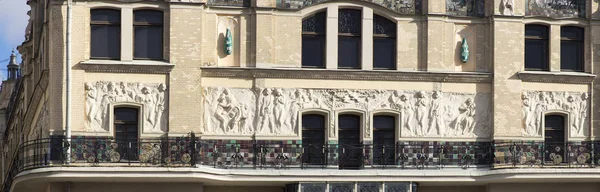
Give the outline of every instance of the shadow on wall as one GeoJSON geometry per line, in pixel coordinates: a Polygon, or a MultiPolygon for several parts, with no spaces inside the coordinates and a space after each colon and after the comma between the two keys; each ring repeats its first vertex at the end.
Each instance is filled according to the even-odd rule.
{"type": "Polygon", "coordinates": [[[220,59],[222,59],[226,57],[227,55],[224,50],[225,50],[225,35],[224,33],[220,33],[217,40],[217,52],[220,59]]]}

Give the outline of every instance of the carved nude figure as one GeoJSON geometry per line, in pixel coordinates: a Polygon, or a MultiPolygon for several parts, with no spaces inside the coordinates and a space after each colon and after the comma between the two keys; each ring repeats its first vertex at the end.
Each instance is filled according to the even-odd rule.
{"type": "Polygon", "coordinates": [[[527,94],[523,94],[522,96],[523,104],[523,122],[525,126],[524,133],[525,135],[532,136],[536,136],[537,132],[535,126],[535,124],[532,117],[532,107],[530,103],[531,102],[527,94]]]}
{"type": "Polygon", "coordinates": [[[400,94],[400,100],[398,104],[397,102],[397,105],[401,111],[402,123],[402,128],[403,128],[407,129],[411,136],[412,136],[416,135],[413,129],[414,110],[413,106],[409,103],[408,97],[406,95],[402,94],[401,96],[400,94]]]}
{"type": "Polygon", "coordinates": [[[232,105],[232,100],[228,89],[224,89],[217,100],[217,104],[215,112],[215,116],[216,118],[219,122],[219,128],[225,133],[228,131],[226,127],[230,126],[230,119],[229,112],[231,111],[232,105]]]}
{"type": "Polygon", "coordinates": [[[98,97],[97,95],[98,93],[94,86],[90,83],[86,83],[85,86],[85,90],[87,91],[86,96],[87,94],[86,101],[86,108],[87,106],[86,117],[89,130],[90,129],[93,131],[104,131],[102,130],[97,130],[99,129],[99,125],[95,118],[98,110],[98,97]]]}
{"type": "Polygon", "coordinates": [[[416,108],[416,120],[417,126],[416,131],[416,135],[421,136],[423,136],[425,131],[425,122],[426,124],[425,116],[427,112],[427,106],[424,92],[421,91],[416,94],[417,99],[415,104],[416,108]]]}
{"type": "Polygon", "coordinates": [[[291,133],[293,134],[298,127],[298,122],[299,112],[303,107],[305,102],[305,96],[300,89],[298,89],[294,92],[290,107],[290,120],[289,124],[291,128],[291,133]]]}
{"type": "Polygon", "coordinates": [[[280,135],[284,126],[288,122],[285,122],[285,117],[284,113],[285,103],[282,92],[283,91],[279,89],[275,89],[273,90],[274,100],[274,111],[273,111],[275,122],[276,127],[275,128],[275,134],[280,135]]]}
{"type": "Polygon", "coordinates": [[[141,98],[143,102],[142,102],[144,105],[145,117],[144,115],[145,120],[149,123],[151,127],[154,127],[156,122],[154,121],[155,113],[156,113],[154,109],[154,98],[153,98],[149,88],[145,86],[141,89],[142,94],[141,97],[141,98]]]}
{"type": "Polygon", "coordinates": [[[540,92],[538,96],[539,98],[539,100],[535,108],[534,112],[535,120],[536,136],[540,135],[540,131],[542,128],[543,114],[547,109],[547,103],[546,95],[542,92],[540,92]]]}
{"type": "Polygon", "coordinates": [[[454,128],[457,133],[462,133],[463,137],[473,132],[475,124],[474,122],[475,110],[475,104],[472,99],[473,98],[468,98],[459,108],[460,113],[456,120],[455,124],[455,128],[454,128]]]}
{"type": "Polygon", "coordinates": [[[577,136],[584,136],[584,134],[583,132],[585,128],[585,122],[587,121],[588,97],[588,93],[583,93],[581,96],[581,100],[579,106],[579,119],[578,121],[579,129],[577,133],[577,136]]]}
{"type": "Polygon", "coordinates": [[[273,97],[269,88],[266,88],[262,90],[262,97],[259,103],[259,117],[258,132],[262,134],[266,127],[270,130],[270,133],[274,133],[274,125],[272,113],[273,107],[273,97]]]}
{"type": "Polygon", "coordinates": [[[109,104],[115,101],[115,97],[116,93],[114,87],[114,83],[112,82],[108,82],[104,88],[103,86],[102,92],[103,90],[103,95],[101,100],[101,104],[99,109],[101,113],[96,113],[95,121],[96,120],[101,125],[101,129],[105,129],[108,125],[109,121],[108,120],[109,108],[109,104]]]}
{"type": "Polygon", "coordinates": [[[567,98],[567,102],[563,104],[562,108],[567,111],[570,112],[569,117],[569,129],[574,133],[579,134],[580,130],[578,119],[579,119],[579,105],[574,101],[574,97],[570,94],[567,98]]]}
{"type": "Polygon", "coordinates": [[[159,131],[161,127],[165,122],[163,122],[163,116],[165,108],[165,96],[166,86],[162,83],[157,87],[157,91],[155,94],[155,110],[156,112],[154,118],[155,126],[154,124],[154,129],[158,131],[159,131]]]}
{"type": "Polygon", "coordinates": [[[445,134],[446,129],[445,124],[443,118],[443,108],[441,100],[441,92],[437,91],[435,91],[434,93],[433,91],[429,118],[430,116],[430,124],[428,133],[430,133],[435,130],[436,132],[437,130],[437,135],[442,136],[445,134]]]}

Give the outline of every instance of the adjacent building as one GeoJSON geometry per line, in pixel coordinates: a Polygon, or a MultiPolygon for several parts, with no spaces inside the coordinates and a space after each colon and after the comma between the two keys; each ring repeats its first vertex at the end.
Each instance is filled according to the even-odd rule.
{"type": "Polygon", "coordinates": [[[2,83],[0,111],[6,117],[2,137],[2,190],[6,192],[43,191],[53,192],[108,191],[289,192],[475,192],[600,191],[600,132],[598,87],[600,60],[600,2],[594,0],[204,0],[28,0],[30,17],[23,44],[18,47],[22,62],[19,67],[14,56],[8,65],[10,76],[2,83]]]}

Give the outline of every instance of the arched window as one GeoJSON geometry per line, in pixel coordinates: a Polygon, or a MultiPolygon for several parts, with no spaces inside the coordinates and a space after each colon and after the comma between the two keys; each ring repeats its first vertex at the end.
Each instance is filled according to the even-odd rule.
{"type": "Polygon", "coordinates": [[[362,11],[354,9],[339,9],[338,14],[338,68],[347,69],[361,69],[361,50],[362,18],[362,11]]]}
{"type": "Polygon", "coordinates": [[[566,156],[565,150],[566,152],[565,137],[565,117],[560,115],[546,115],[544,120],[545,126],[544,130],[545,136],[545,158],[546,162],[559,163],[566,162],[566,156]],[[560,160],[556,159],[560,156],[560,160]]]}
{"type": "Polygon", "coordinates": [[[380,165],[395,165],[395,143],[396,117],[389,115],[378,115],[373,117],[373,164],[380,165]]]}
{"type": "Polygon", "coordinates": [[[396,69],[396,23],[384,17],[378,15],[374,15],[373,30],[373,69],[387,69],[392,70],[396,69]]]}
{"type": "Polygon", "coordinates": [[[139,109],[135,108],[124,107],[114,108],[114,122],[115,140],[119,146],[118,150],[121,155],[121,159],[133,160],[137,160],[138,154],[138,143],[139,115],[139,109]]]}
{"type": "Polygon", "coordinates": [[[307,18],[302,21],[302,67],[309,68],[324,68],[325,66],[326,25],[326,11],[323,11],[307,18]]]}
{"type": "Polygon", "coordinates": [[[163,60],[163,12],[154,10],[137,10],[133,12],[134,16],[134,59],[163,60]]]}
{"type": "Polygon", "coordinates": [[[561,70],[568,71],[584,71],[583,62],[584,64],[584,29],[579,27],[566,26],[561,28],[561,70]]]}
{"type": "Polygon", "coordinates": [[[325,116],[317,114],[303,114],[302,117],[302,143],[304,151],[303,162],[304,163],[316,165],[321,165],[325,163],[324,155],[323,151],[323,147],[325,147],[325,116]]]}
{"type": "Polygon", "coordinates": [[[363,148],[361,143],[360,134],[361,129],[360,128],[362,123],[360,115],[350,114],[342,114],[338,116],[339,143],[338,152],[340,155],[339,163],[340,169],[359,169],[362,165],[362,156],[363,148]]]}
{"type": "Polygon", "coordinates": [[[120,44],[121,30],[120,24],[121,22],[121,13],[119,10],[107,9],[92,9],[90,12],[91,17],[90,26],[91,30],[90,49],[90,59],[120,59],[120,50],[121,42],[120,44]]]}
{"type": "Polygon", "coordinates": [[[549,30],[547,26],[541,25],[525,25],[525,70],[549,70],[549,45],[548,41],[549,35],[549,30]]]}

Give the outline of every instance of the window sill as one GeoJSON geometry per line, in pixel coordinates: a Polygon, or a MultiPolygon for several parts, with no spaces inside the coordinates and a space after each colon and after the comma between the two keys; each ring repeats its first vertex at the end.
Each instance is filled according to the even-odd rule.
{"type": "Polygon", "coordinates": [[[122,73],[141,73],[164,74],[168,74],[173,69],[174,65],[170,63],[161,61],[143,60],[126,61],[110,60],[88,60],[80,63],[80,67],[87,72],[99,72],[122,73]]]}
{"type": "Polygon", "coordinates": [[[588,84],[592,82],[596,76],[596,75],[588,73],[582,72],[571,72],[563,71],[559,72],[541,71],[523,71],[518,73],[520,79],[524,82],[536,82],[555,83],[559,83],[582,84],[588,84]]]}

